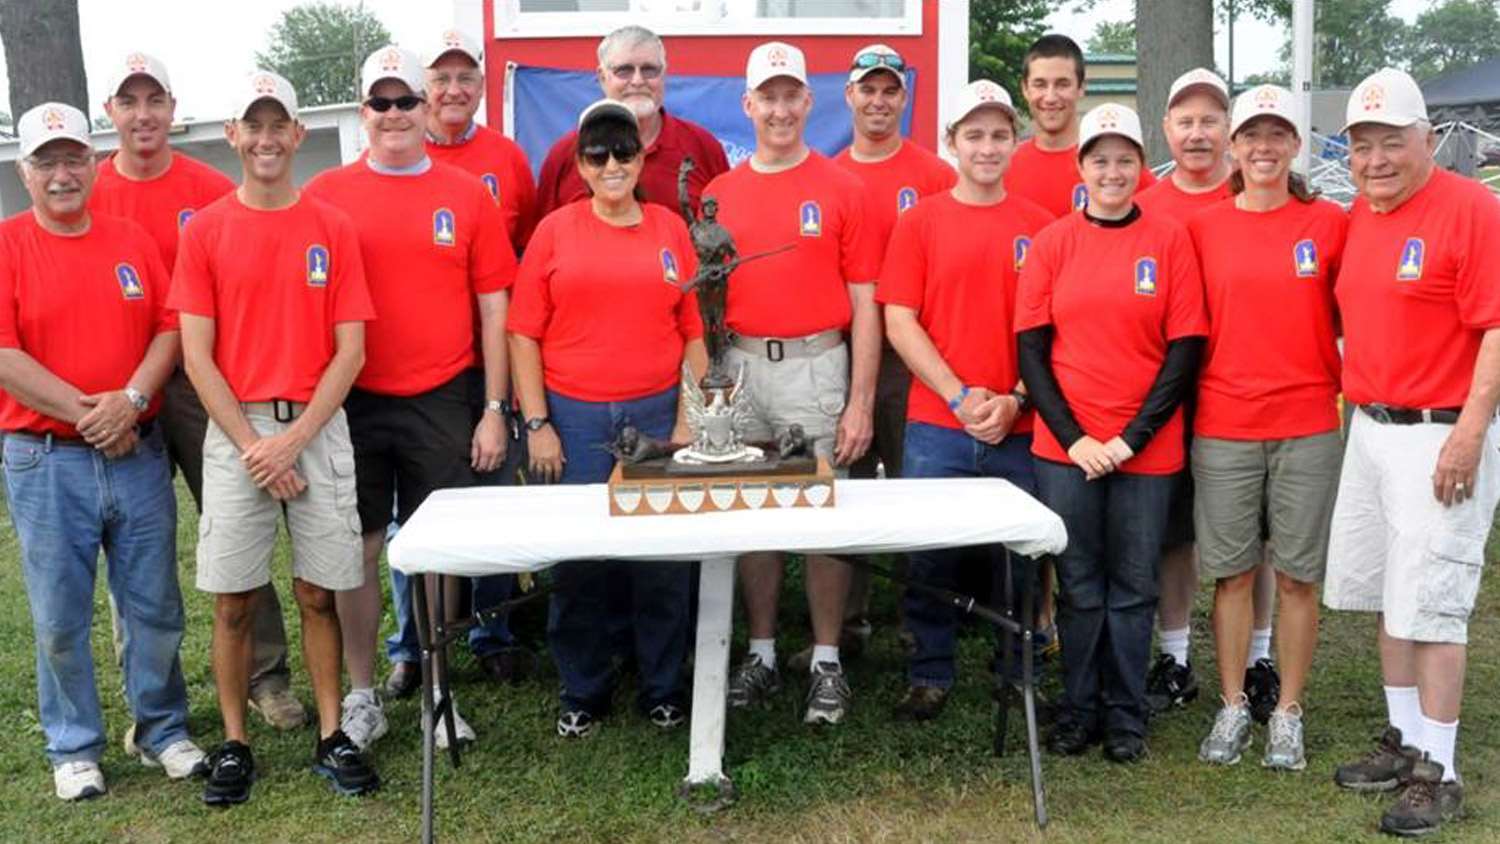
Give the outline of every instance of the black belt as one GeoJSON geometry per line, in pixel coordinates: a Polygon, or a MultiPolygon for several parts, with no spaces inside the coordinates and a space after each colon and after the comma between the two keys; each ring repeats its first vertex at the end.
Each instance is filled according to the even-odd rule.
{"type": "Polygon", "coordinates": [[[1434,424],[1455,424],[1459,418],[1461,408],[1412,409],[1395,407],[1376,403],[1358,405],[1359,409],[1379,424],[1408,425],[1429,423],[1434,424]]]}

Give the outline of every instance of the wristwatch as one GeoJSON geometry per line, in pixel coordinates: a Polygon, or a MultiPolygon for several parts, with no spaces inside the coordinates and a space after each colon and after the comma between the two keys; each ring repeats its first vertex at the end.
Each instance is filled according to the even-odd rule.
{"type": "Polygon", "coordinates": [[[1010,395],[1015,398],[1018,404],[1018,412],[1024,412],[1030,408],[1032,404],[1029,395],[1018,390],[1011,390],[1010,395]]]}
{"type": "Polygon", "coordinates": [[[131,386],[124,387],[123,393],[137,412],[143,412],[148,408],[150,401],[150,397],[144,393],[131,386]]]}
{"type": "Polygon", "coordinates": [[[528,432],[535,432],[540,430],[545,426],[551,424],[549,418],[545,416],[540,416],[527,419],[525,424],[528,432]]]}
{"type": "Polygon", "coordinates": [[[505,419],[510,413],[510,407],[509,403],[503,400],[488,400],[485,405],[485,411],[493,412],[505,419]]]}

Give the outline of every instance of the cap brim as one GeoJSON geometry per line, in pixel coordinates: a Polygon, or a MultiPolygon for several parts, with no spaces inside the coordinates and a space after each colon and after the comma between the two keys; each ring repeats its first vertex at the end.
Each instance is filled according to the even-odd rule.
{"type": "Polygon", "coordinates": [[[878,65],[870,68],[857,68],[851,71],[849,79],[850,83],[857,83],[873,73],[878,72],[885,72],[895,77],[904,90],[907,86],[905,74],[886,66],[878,65]]]}
{"type": "Polygon", "coordinates": [[[239,111],[236,119],[243,120],[248,113],[258,104],[265,101],[270,101],[280,106],[287,116],[293,119],[297,117],[296,111],[292,108],[280,97],[273,94],[264,94],[247,101],[239,111]]]}
{"type": "Polygon", "coordinates": [[[581,130],[591,124],[606,118],[616,118],[637,126],[640,120],[631,109],[622,105],[613,104],[592,108],[579,117],[578,128],[581,130]]]}
{"type": "Polygon", "coordinates": [[[110,93],[111,97],[118,95],[121,88],[123,88],[129,81],[138,77],[144,77],[154,82],[165,92],[170,95],[171,91],[170,86],[152,73],[143,70],[130,73],[120,78],[110,93]]]}
{"type": "Polygon", "coordinates": [[[805,86],[807,85],[806,79],[794,73],[778,71],[755,79],[747,79],[747,89],[752,90],[757,89],[766,83],[774,79],[781,78],[789,78],[805,86]]]}
{"type": "Polygon", "coordinates": [[[1111,137],[1117,137],[1128,141],[1144,154],[1144,145],[1142,140],[1123,132],[1110,130],[1098,133],[1086,139],[1081,139],[1078,148],[1078,158],[1082,158],[1088,148],[1100,140],[1111,137]]]}
{"type": "Polygon", "coordinates": [[[365,97],[369,97],[374,87],[381,82],[388,80],[394,80],[399,82],[406,86],[413,95],[424,96],[425,92],[425,84],[413,88],[412,85],[413,80],[408,79],[397,74],[392,73],[383,75],[371,80],[368,84],[364,86],[364,93],[365,97]]]}
{"type": "Polygon", "coordinates": [[[1365,118],[1345,123],[1340,132],[1346,135],[1355,125],[1372,124],[1381,125],[1396,128],[1407,128],[1420,122],[1421,118],[1413,116],[1408,118],[1384,117],[1375,117],[1365,118]]]}
{"type": "Polygon", "coordinates": [[[951,130],[980,110],[988,108],[994,108],[1008,115],[1013,124],[1018,124],[1020,119],[1018,111],[1013,107],[1000,102],[982,102],[975,105],[956,117],[947,124],[947,129],[951,130]]]}
{"type": "Polygon", "coordinates": [[[1295,121],[1284,114],[1273,112],[1260,112],[1251,115],[1240,122],[1231,126],[1230,137],[1234,137],[1240,130],[1257,120],[1263,118],[1271,118],[1279,120],[1288,126],[1300,137],[1295,121]]]}
{"type": "Polygon", "coordinates": [[[424,64],[424,68],[429,69],[439,61],[448,55],[456,53],[466,58],[476,67],[482,67],[481,59],[462,47],[449,47],[435,54],[424,64]]]}
{"type": "Polygon", "coordinates": [[[59,140],[65,140],[74,142],[83,146],[91,152],[95,149],[90,136],[67,132],[55,132],[47,135],[26,146],[20,147],[19,152],[20,157],[24,158],[29,156],[37,150],[51,142],[59,140]]]}
{"type": "Polygon", "coordinates": [[[1216,99],[1228,110],[1231,100],[1226,92],[1211,83],[1203,82],[1195,82],[1184,87],[1169,99],[1167,109],[1171,108],[1184,98],[1195,93],[1206,93],[1211,95],[1216,99]]]}

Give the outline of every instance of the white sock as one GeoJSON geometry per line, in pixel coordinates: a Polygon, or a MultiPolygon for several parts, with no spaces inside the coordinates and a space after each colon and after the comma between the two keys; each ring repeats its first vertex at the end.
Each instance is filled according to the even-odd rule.
{"type": "Polygon", "coordinates": [[[810,671],[816,668],[819,663],[830,663],[841,668],[839,650],[839,646],[819,645],[814,645],[810,665],[810,671]]]}
{"type": "Polygon", "coordinates": [[[1248,657],[1248,663],[1253,666],[1259,659],[1270,659],[1270,647],[1272,632],[1270,627],[1253,629],[1248,657]]]}
{"type": "Polygon", "coordinates": [[[378,703],[373,687],[363,687],[361,688],[351,688],[348,697],[353,698],[362,698],[369,702],[378,703]]]}
{"type": "Polygon", "coordinates": [[[1427,753],[1432,761],[1440,763],[1443,767],[1442,781],[1451,782],[1457,780],[1454,762],[1458,721],[1447,723],[1431,719],[1424,714],[1421,717],[1422,729],[1421,742],[1415,745],[1427,753]]]}
{"type": "Polygon", "coordinates": [[[750,638],[748,644],[749,654],[758,657],[762,664],[769,669],[776,670],[776,657],[775,638],[764,639],[750,638]]]}
{"type": "Polygon", "coordinates": [[[1422,746],[1423,736],[1423,727],[1418,690],[1416,686],[1404,687],[1384,686],[1387,702],[1390,725],[1401,731],[1403,744],[1418,747],[1422,746]]]}
{"type": "Polygon", "coordinates": [[[1161,652],[1172,656],[1178,664],[1184,666],[1188,664],[1188,657],[1190,634],[1190,625],[1178,629],[1170,630],[1161,630],[1160,635],[1160,648],[1161,652]]]}

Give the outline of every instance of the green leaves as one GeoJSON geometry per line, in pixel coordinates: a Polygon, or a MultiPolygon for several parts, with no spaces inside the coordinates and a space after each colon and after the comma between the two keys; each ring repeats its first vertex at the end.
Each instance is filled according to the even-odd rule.
{"type": "Polygon", "coordinates": [[[357,77],[364,58],[379,47],[391,41],[390,33],[376,16],[362,7],[352,7],[319,0],[286,10],[280,21],[271,27],[265,52],[256,52],[257,65],[285,76],[297,92],[300,106],[305,107],[362,100],[357,77]]]}

